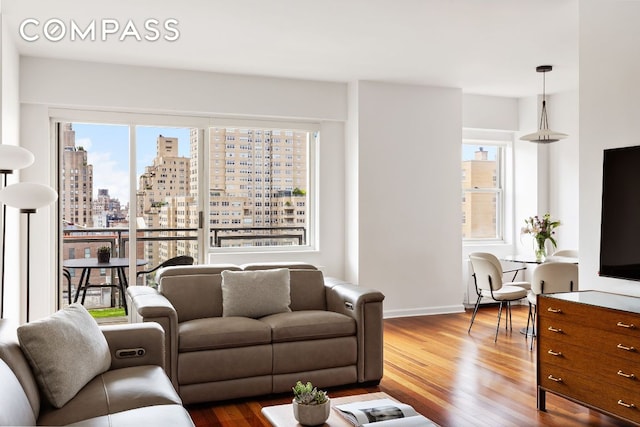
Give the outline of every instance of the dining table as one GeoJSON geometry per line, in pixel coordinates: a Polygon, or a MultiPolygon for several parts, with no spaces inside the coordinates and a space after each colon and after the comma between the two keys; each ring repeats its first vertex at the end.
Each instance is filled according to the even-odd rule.
{"type": "MultiPolygon", "coordinates": [[[[68,259],[63,261],[63,268],[78,268],[82,270],[78,286],[75,293],[74,302],[78,301],[80,290],[82,290],[82,295],[81,304],[84,304],[86,293],[89,288],[104,288],[106,287],[115,288],[119,290],[123,308],[128,315],[128,309],[126,301],[125,293],[128,286],[128,282],[125,269],[129,267],[129,258],[112,258],[107,262],[99,262],[97,258],[77,258],[75,259],[68,259]],[[91,269],[115,269],[117,273],[118,279],[117,283],[90,284],[91,269]]],[[[146,265],[148,261],[141,259],[136,259],[136,266],[141,266],[146,265]]]]}

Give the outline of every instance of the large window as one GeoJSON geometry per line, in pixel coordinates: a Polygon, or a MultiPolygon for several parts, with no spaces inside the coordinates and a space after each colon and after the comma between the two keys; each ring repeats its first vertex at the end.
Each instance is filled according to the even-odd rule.
{"type": "MultiPolygon", "coordinates": [[[[79,257],[95,258],[98,246],[109,246],[113,257],[130,258],[131,269],[141,258],[149,268],[178,255],[190,255],[198,262],[207,262],[209,252],[255,250],[271,251],[314,248],[316,243],[314,205],[314,161],[319,133],[314,125],[271,122],[232,121],[202,118],[143,117],[131,114],[95,115],[86,112],[79,120],[69,118],[56,121],[59,151],[60,237],[61,269],[66,260],[79,257]]],[[[120,296],[98,288],[88,293],[85,305],[95,306],[113,305],[120,296]]],[[[78,289],[80,271],[70,271],[72,294],[78,289]]],[[[60,301],[68,302],[68,287],[62,286],[59,293],[60,301]]],[[[153,284],[153,277],[143,276],[137,278],[138,284],[153,284]]],[[[90,279],[92,284],[106,282],[96,271],[90,279]]],[[[131,281],[136,281],[135,274],[129,274],[131,281]]]]}
{"type": "Polygon", "coordinates": [[[307,246],[309,241],[310,207],[309,190],[311,185],[310,174],[310,139],[317,137],[317,133],[312,133],[307,130],[264,127],[211,127],[209,131],[209,166],[210,246],[223,248],[238,247],[307,246]]]}
{"type": "Polygon", "coordinates": [[[494,144],[479,144],[475,142],[464,142],[462,148],[462,163],[461,168],[462,190],[462,235],[464,240],[499,240],[503,238],[503,226],[504,198],[503,194],[504,182],[504,145],[494,144]]]}

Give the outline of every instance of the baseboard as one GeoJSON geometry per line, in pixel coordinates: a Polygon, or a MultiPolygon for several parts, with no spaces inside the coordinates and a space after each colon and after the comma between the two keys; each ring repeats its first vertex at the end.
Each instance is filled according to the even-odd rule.
{"type": "Polygon", "coordinates": [[[409,317],[415,316],[432,315],[445,314],[460,313],[465,311],[465,307],[461,303],[456,305],[435,307],[428,307],[407,309],[391,310],[384,310],[383,315],[384,318],[409,317]]]}

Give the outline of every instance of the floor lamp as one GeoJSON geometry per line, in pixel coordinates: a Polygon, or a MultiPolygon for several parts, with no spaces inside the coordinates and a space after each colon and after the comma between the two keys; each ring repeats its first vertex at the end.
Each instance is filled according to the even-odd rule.
{"type": "Polygon", "coordinates": [[[37,209],[47,206],[52,203],[57,199],[57,194],[55,190],[45,185],[34,183],[18,183],[7,186],[0,192],[0,202],[12,207],[20,209],[20,213],[27,214],[27,235],[26,264],[27,268],[26,275],[26,321],[29,322],[30,304],[30,224],[31,214],[36,213],[37,209]]]}
{"type": "MultiPolygon", "coordinates": [[[[26,149],[18,146],[0,144],[0,175],[2,175],[2,181],[0,191],[7,186],[7,176],[18,170],[25,168],[34,163],[34,155],[26,149]]],[[[0,202],[2,206],[2,221],[1,240],[2,244],[0,274],[0,319],[4,318],[4,295],[5,273],[6,228],[6,205],[0,202]]]]}

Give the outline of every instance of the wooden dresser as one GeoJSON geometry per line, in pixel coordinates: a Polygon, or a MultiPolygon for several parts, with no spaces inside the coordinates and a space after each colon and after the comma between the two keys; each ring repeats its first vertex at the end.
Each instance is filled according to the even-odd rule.
{"type": "Polygon", "coordinates": [[[595,291],[581,291],[538,296],[537,314],[538,330],[537,358],[538,410],[545,410],[546,392],[550,392],[610,415],[635,423],[640,424],[640,298],[595,291]]]}

